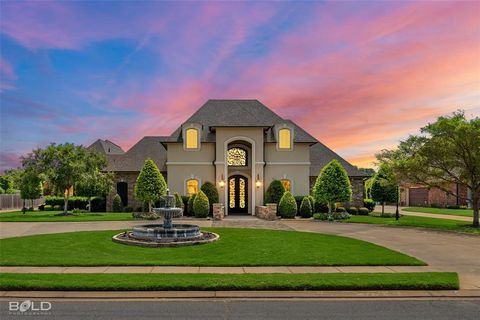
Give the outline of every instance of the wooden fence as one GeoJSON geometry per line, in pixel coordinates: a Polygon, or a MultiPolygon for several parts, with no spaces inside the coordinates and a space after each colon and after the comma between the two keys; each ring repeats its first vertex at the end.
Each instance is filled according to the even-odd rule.
{"type": "MultiPolygon", "coordinates": [[[[17,194],[0,194],[0,210],[11,210],[22,209],[23,205],[23,199],[21,199],[20,193],[15,193],[17,194]]],[[[40,205],[45,203],[45,199],[42,197],[43,198],[36,199],[32,202],[34,207],[38,207],[40,205]]],[[[31,200],[25,200],[25,204],[27,208],[31,206],[31,200]]]]}

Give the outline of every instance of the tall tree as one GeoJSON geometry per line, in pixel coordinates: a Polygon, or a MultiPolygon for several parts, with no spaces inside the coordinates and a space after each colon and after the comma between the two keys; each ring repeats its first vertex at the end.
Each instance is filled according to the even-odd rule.
{"type": "Polygon", "coordinates": [[[470,201],[473,208],[473,227],[479,227],[480,185],[480,117],[467,119],[463,111],[457,111],[450,115],[440,117],[433,123],[421,128],[422,135],[413,135],[401,142],[396,150],[384,150],[376,156],[380,163],[388,163],[399,177],[408,182],[417,183],[440,189],[459,198],[470,201]],[[471,191],[471,199],[467,199],[460,194],[456,194],[450,189],[451,184],[457,184],[465,186],[471,191]]]}
{"type": "Polygon", "coordinates": [[[161,196],[166,194],[167,189],[167,185],[163,176],[159,170],[156,164],[151,159],[147,159],[145,162],[137,179],[135,187],[135,197],[140,200],[148,203],[149,212],[151,212],[152,207],[152,203],[160,199],[161,196]]]}
{"type": "Polygon", "coordinates": [[[94,171],[87,173],[82,176],[80,180],[75,186],[76,194],[80,196],[88,197],[89,205],[89,212],[91,212],[91,204],[92,200],[95,196],[99,196],[104,197],[112,190],[114,182],[114,172],[102,172],[96,168],[94,171]]]}
{"type": "Polygon", "coordinates": [[[96,170],[101,170],[106,166],[107,162],[104,156],[94,151],[89,150],[82,146],[78,146],[71,143],[59,144],[52,143],[44,149],[36,149],[26,156],[22,158],[22,165],[27,170],[33,170],[42,174],[46,179],[48,183],[56,192],[64,195],[64,214],[67,214],[69,195],[68,190],[86,174],[90,174],[96,170]]]}
{"type": "Polygon", "coordinates": [[[25,170],[18,170],[16,175],[17,179],[17,185],[19,186],[22,199],[31,201],[31,206],[33,209],[33,200],[40,198],[42,195],[42,180],[38,172],[35,171],[31,168],[25,170]]]}
{"type": "Polygon", "coordinates": [[[392,168],[385,163],[380,165],[380,166],[377,174],[373,177],[373,183],[371,184],[370,193],[373,200],[382,204],[382,215],[384,212],[384,207],[386,202],[398,202],[398,184],[392,168]]]}
{"type": "Polygon", "coordinates": [[[330,214],[334,211],[336,202],[346,202],[351,200],[352,190],[350,181],[347,173],[340,163],[335,158],[323,168],[316,180],[313,190],[313,195],[316,203],[326,203],[330,214]]]}

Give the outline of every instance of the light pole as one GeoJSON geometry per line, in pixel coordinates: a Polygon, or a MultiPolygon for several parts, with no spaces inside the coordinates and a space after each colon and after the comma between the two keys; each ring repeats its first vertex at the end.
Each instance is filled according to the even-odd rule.
{"type": "Polygon", "coordinates": [[[398,222],[400,216],[399,211],[399,204],[400,192],[398,184],[397,187],[396,208],[395,217],[398,222]]]}

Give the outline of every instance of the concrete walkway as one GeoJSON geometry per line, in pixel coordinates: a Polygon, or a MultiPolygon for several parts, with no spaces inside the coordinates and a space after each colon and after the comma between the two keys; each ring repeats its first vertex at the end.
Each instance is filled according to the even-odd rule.
{"type": "MultiPolygon", "coordinates": [[[[472,222],[473,218],[471,217],[463,216],[449,215],[441,214],[437,214],[418,212],[412,212],[403,210],[403,208],[400,208],[400,215],[411,216],[424,217],[440,219],[453,220],[459,221],[472,222]]],[[[390,213],[395,213],[396,211],[396,207],[394,206],[385,206],[385,212],[390,213]]],[[[376,212],[381,212],[381,206],[376,205],[376,212]]]]}
{"type": "Polygon", "coordinates": [[[439,270],[434,267],[428,266],[346,266],[342,267],[316,266],[284,266],[262,267],[201,267],[179,266],[106,266],[84,267],[21,267],[0,267],[0,273],[60,273],[64,274],[79,273],[126,273],[141,273],[164,274],[170,273],[183,274],[235,274],[268,273],[288,273],[292,274],[313,273],[384,273],[435,272],[439,270]]]}

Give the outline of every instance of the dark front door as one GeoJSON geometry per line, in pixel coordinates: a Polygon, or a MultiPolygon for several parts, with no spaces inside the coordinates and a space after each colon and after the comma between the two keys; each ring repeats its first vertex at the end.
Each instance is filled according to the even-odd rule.
{"type": "Polygon", "coordinates": [[[118,182],[117,185],[117,193],[120,197],[124,206],[128,206],[128,186],[127,182],[118,182]]]}
{"type": "Polygon", "coordinates": [[[244,177],[239,175],[235,175],[230,177],[228,181],[228,213],[248,213],[248,179],[244,177]]]}

